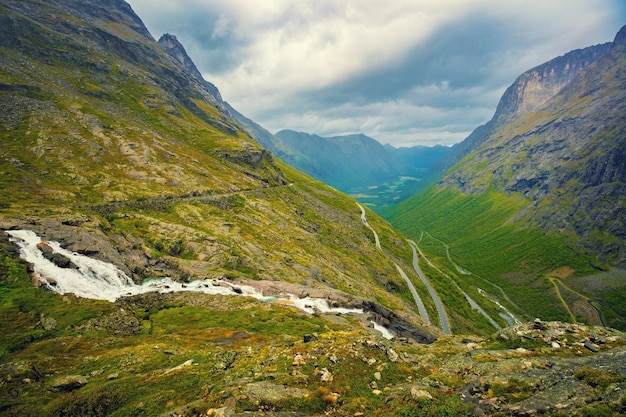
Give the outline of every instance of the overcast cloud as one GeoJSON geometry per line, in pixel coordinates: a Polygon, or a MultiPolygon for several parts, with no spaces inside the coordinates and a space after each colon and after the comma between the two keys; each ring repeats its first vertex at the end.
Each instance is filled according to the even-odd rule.
{"type": "Polygon", "coordinates": [[[274,133],[284,128],[327,136],[363,132],[381,142],[398,146],[452,144],[463,140],[474,128],[490,119],[504,90],[524,71],[571,50],[610,41],[626,21],[626,2],[618,0],[283,0],[127,0],[157,40],[164,32],[176,35],[206,79],[218,86],[224,99],[240,112],[274,133]]]}

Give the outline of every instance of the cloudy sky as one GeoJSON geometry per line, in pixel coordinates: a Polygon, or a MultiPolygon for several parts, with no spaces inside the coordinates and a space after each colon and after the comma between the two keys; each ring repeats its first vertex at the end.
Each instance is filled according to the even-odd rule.
{"type": "Polygon", "coordinates": [[[451,144],[461,141],[476,127],[490,119],[503,92],[522,72],[571,50],[610,41],[626,21],[626,2],[621,0],[259,0],[127,0],[157,40],[164,32],[176,35],[207,80],[219,87],[224,99],[239,111],[272,132],[288,129],[328,136],[352,133],[364,133],[382,142],[399,146],[451,144]]]}

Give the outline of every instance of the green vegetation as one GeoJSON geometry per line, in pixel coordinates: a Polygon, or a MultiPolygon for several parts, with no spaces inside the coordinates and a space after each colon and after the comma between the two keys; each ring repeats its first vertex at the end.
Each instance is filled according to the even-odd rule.
{"type": "MultiPolygon", "coordinates": [[[[397,207],[391,218],[393,224],[416,241],[420,240],[420,247],[438,263],[458,274],[460,270],[472,273],[463,275],[463,281],[469,280],[477,287],[484,287],[487,281],[497,285],[530,317],[537,316],[547,319],[568,321],[568,314],[557,299],[552,286],[546,278],[552,271],[565,266],[573,270],[575,277],[588,275],[594,272],[584,257],[572,250],[562,236],[543,232],[515,221],[513,216],[527,204],[520,196],[509,196],[493,191],[478,195],[466,194],[447,188],[437,189],[432,187],[397,207]],[[447,244],[450,258],[446,250],[447,244]]],[[[505,303],[500,293],[494,287],[485,289],[505,303]]]]}
{"type": "Polygon", "coordinates": [[[397,416],[402,417],[467,417],[471,416],[473,407],[471,405],[464,403],[456,396],[443,396],[434,401],[424,400],[418,401],[417,405],[405,406],[399,410],[397,416]]]}
{"type": "MultiPolygon", "coordinates": [[[[361,344],[366,334],[358,321],[344,320],[342,324],[277,305],[259,303],[252,299],[201,295],[151,295],[136,297],[117,304],[59,296],[33,287],[22,262],[17,260],[5,240],[1,245],[2,263],[2,355],[0,409],[19,415],[87,416],[158,415],[184,405],[201,413],[221,405],[223,392],[235,383],[269,380],[306,389],[310,394],[304,397],[255,402],[237,401],[238,411],[275,410],[322,413],[335,408],[347,413],[366,412],[370,415],[391,415],[400,409],[411,409],[406,398],[394,403],[384,412],[384,397],[372,393],[369,383],[376,369],[364,359],[372,360],[381,372],[386,385],[402,384],[408,376],[427,375],[427,371],[414,369],[402,363],[388,362],[384,349],[375,344],[368,346],[361,344]],[[119,338],[114,330],[94,330],[84,324],[94,320],[105,320],[109,314],[119,314],[120,308],[143,324],[135,333],[119,338]],[[53,389],[55,382],[66,375],[87,375],[88,384],[79,390],[53,389]],[[297,352],[305,352],[306,362],[298,371],[300,376],[292,375],[292,357],[297,352]],[[335,378],[329,383],[321,382],[315,368],[330,368],[335,378]],[[53,329],[43,330],[42,317],[54,318],[58,325],[53,329]],[[319,340],[303,344],[303,335],[313,333],[319,334],[319,340]],[[174,371],[177,366],[191,359],[194,363],[174,371]],[[39,331],[40,337],[31,336],[39,331]]],[[[469,406],[444,397],[427,406],[438,410],[469,410],[469,406]]]]}
{"type": "Polygon", "coordinates": [[[609,371],[604,371],[596,368],[584,367],[574,373],[575,377],[593,387],[605,388],[614,383],[626,381],[626,376],[609,371]]]}
{"type": "MultiPolygon", "coordinates": [[[[481,399],[470,388],[475,382],[514,370],[515,377],[482,392],[490,399],[500,397],[516,406],[523,390],[535,394],[519,370],[521,357],[527,356],[540,380],[547,380],[554,360],[581,389],[590,410],[603,410],[603,389],[625,388],[621,375],[585,370],[572,377],[567,360],[575,356],[575,366],[611,362],[611,349],[623,349],[623,334],[580,327],[558,340],[568,344],[554,354],[545,340],[522,325],[530,340],[486,341],[475,335],[493,332],[491,325],[465,301],[464,290],[501,324],[494,298],[519,313],[514,304],[545,319],[563,317],[557,302],[531,309],[530,303],[544,297],[555,301],[554,288],[563,288],[565,302],[588,290],[583,279],[590,268],[566,246],[561,236],[543,235],[512,220],[525,205],[521,198],[491,192],[481,198],[430,189],[431,199],[419,201],[420,217],[402,205],[397,219],[433,262],[419,261],[446,305],[456,335],[444,336],[431,345],[421,345],[410,339],[386,340],[368,327],[371,317],[303,313],[279,300],[266,303],[251,298],[190,293],[146,294],[122,298],[113,303],[56,294],[41,288],[5,234],[0,231],[0,414],[27,416],[200,416],[228,406],[231,412],[293,412],[342,416],[470,416],[481,399]],[[586,340],[598,340],[598,356],[582,350],[586,340]],[[510,347],[528,347],[528,352],[509,351],[510,347]]],[[[69,249],[117,264],[138,282],[166,276],[184,282],[195,279],[259,280],[269,294],[287,291],[303,296],[315,294],[349,304],[376,302],[409,323],[420,325],[414,302],[395,264],[408,273],[436,324],[434,303],[411,269],[411,249],[404,236],[368,209],[367,220],[380,236],[382,251],[375,247],[373,232],[363,223],[356,201],[280,162],[251,139],[203,89],[154,42],[129,9],[116,2],[7,1],[0,9],[5,24],[0,52],[6,59],[0,72],[0,185],[4,198],[0,204],[1,229],[26,228],[69,249]]],[[[611,397],[607,411],[623,409],[623,400],[611,397]]],[[[607,310],[607,320],[621,320],[620,311],[607,310]]],[[[387,186],[396,193],[412,181],[387,186]]]]}

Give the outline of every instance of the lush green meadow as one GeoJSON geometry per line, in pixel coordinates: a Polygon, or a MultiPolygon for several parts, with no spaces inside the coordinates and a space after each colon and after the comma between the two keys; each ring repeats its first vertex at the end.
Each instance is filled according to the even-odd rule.
{"type": "MultiPolygon", "coordinates": [[[[513,303],[507,303],[514,311],[530,318],[536,316],[546,319],[567,321],[569,317],[566,309],[557,296],[554,286],[548,278],[553,276],[567,280],[594,275],[599,272],[592,259],[574,247],[565,235],[544,231],[531,227],[521,220],[524,209],[528,203],[520,196],[514,195],[508,196],[492,190],[482,195],[465,194],[451,189],[432,187],[400,205],[393,212],[388,214],[392,224],[420,244],[420,248],[439,264],[458,274],[466,283],[483,289],[502,301],[507,301],[499,289],[488,284],[492,283],[503,290],[513,303]]],[[[613,301],[603,305],[612,324],[619,326],[623,313],[620,302],[613,301]]]]}

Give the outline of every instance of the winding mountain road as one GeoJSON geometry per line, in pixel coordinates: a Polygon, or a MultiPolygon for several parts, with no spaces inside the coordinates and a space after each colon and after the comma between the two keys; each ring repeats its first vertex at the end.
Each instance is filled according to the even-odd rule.
{"type": "Polygon", "coordinates": [[[424,304],[417,292],[413,284],[402,268],[398,265],[394,263],[398,271],[403,278],[406,282],[414,299],[421,317],[425,323],[430,324],[431,322],[427,312],[424,304]]]}
{"type": "Polygon", "coordinates": [[[359,207],[361,211],[361,219],[364,225],[372,231],[374,235],[375,239],[375,243],[378,250],[382,250],[377,232],[370,226],[366,218],[365,210],[363,206],[361,204],[357,203],[356,203],[359,207]]]}
{"type": "MultiPolygon", "coordinates": [[[[468,303],[469,303],[471,308],[477,311],[494,327],[498,330],[502,328],[481,306],[477,303],[448,275],[442,271],[427,258],[418,247],[418,244],[411,240],[408,240],[411,245],[418,251],[420,256],[433,268],[440,272],[444,276],[449,279],[452,283],[457,289],[465,298],[468,303]]],[[[505,320],[510,320],[508,316],[504,316],[505,320]]],[[[511,320],[511,326],[513,323],[511,320]]],[[[423,238],[423,232],[422,235],[423,238]]]]}
{"type": "MultiPolygon", "coordinates": [[[[478,278],[499,290],[505,300],[520,311],[524,311],[520,307],[511,300],[503,289],[499,286],[485,278],[460,266],[453,262],[450,256],[448,244],[441,240],[433,236],[427,232],[422,232],[422,238],[425,233],[432,239],[440,243],[445,247],[447,256],[450,262],[457,270],[463,274],[468,275],[472,275],[478,278]]],[[[514,316],[512,312],[511,312],[502,305],[496,301],[487,296],[485,292],[479,289],[479,293],[480,293],[491,301],[497,304],[500,308],[504,310],[507,315],[517,324],[521,324],[521,321],[514,316]]]]}
{"type": "Polygon", "coordinates": [[[413,241],[409,240],[408,241],[413,253],[413,267],[422,282],[426,287],[435,304],[439,318],[441,330],[446,334],[452,334],[448,318],[443,304],[437,292],[423,273],[419,266],[419,259],[417,254],[416,245],[413,241]]]}
{"type": "MultiPolygon", "coordinates": [[[[420,315],[422,319],[425,323],[430,324],[431,322],[424,304],[410,279],[398,264],[394,262],[394,264],[400,274],[407,284],[413,297],[417,307],[420,315]]],[[[361,219],[364,225],[373,232],[375,239],[375,245],[378,250],[382,251],[379,238],[377,232],[369,224],[366,218],[365,210],[363,206],[357,202],[357,206],[361,209],[361,219]]]]}

